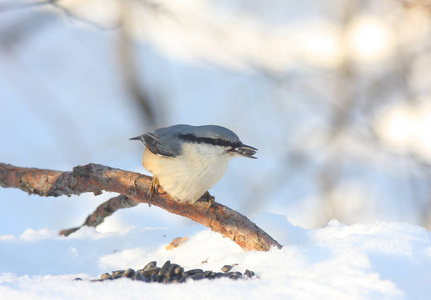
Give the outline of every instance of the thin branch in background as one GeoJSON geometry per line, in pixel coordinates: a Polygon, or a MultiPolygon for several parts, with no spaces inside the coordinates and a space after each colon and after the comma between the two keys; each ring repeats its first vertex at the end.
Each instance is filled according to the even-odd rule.
{"type": "Polygon", "coordinates": [[[114,30],[120,28],[123,24],[120,22],[112,26],[103,26],[95,22],[88,19],[82,17],[74,13],[70,10],[60,4],[61,0],[45,0],[47,1],[24,2],[18,3],[15,1],[11,1],[7,3],[0,4],[0,13],[4,13],[6,12],[25,9],[38,7],[49,6],[53,7],[59,10],[69,18],[86,24],[96,28],[96,29],[104,31],[114,30]]]}
{"type": "MultiPolygon", "coordinates": [[[[354,74],[352,67],[352,61],[347,55],[337,71],[335,100],[336,104],[331,111],[331,118],[329,121],[329,131],[326,136],[326,140],[329,154],[319,172],[319,186],[321,191],[322,211],[324,215],[323,223],[335,218],[342,219],[342,212],[339,211],[337,205],[334,201],[332,193],[334,189],[342,179],[342,174],[345,156],[339,149],[331,147],[332,142],[337,144],[340,137],[347,129],[352,121],[353,112],[355,108],[354,103],[354,94],[353,90],[354,74]]],[[[357,12],[359,5],[358,0],[351,0],[346,2],[341,19],[341,26],[343,30],[341,43],[343,47],[346,47],[347,34],[346,29],[348,24],[357,12]]],[[[342,52],[348,53],[346,50],[342,52]]]]}
{"type": "Polygon", "coordinates": [[[44,1],[25,2],[11,1],[10,1],[6,3],[0,3],[0,13],[23,9],[30,8],[38,7],[46,5],[50,5],[54,4],[59,0],[48,0],[44,1]]]}
{"type": "MultiPolygon", "coordinates": [[[[117,57],[121,69],[122,79],[133,99],[136,102],[148,128],[152,128],[156,127],[157,123],[156,113],[153,106],[154,102],[151,101],[151,98],[146,90],[144,90],[141,78],[140,78],[138,70],[139,63],[137,57],[138,54],[136,49],[138,46],[134,40],[130,36],[123,27],[119,32],[119,40],[117,43],[117,57]]],[[[122,18],[127,18],[127,13],[123,11],[122,18]]]]}
{"type": "Polygon", "coordinates": [[[99,30],[104,31],[110,31],[115,30],[122,27],[122,22],[118,22],[117,24],[110,26],[104,26],[97,23],[88,19],[82,17],[74,13],[70,10],[58,4],[58,1],[52,2],[52,6],[58,9],[63,13],[69,18],[72,20],[75,20],[91,26],[99,30]]]}

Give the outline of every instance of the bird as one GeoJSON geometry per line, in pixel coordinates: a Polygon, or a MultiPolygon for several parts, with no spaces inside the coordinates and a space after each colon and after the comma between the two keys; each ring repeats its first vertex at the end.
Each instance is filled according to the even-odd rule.
{"type": "Polygon", "coordinates": [[[171,195],[174,200],[180,203],[194,204],[205,195],[208,202],[208,208],[214,203],[214,197],[209,194],[208,190],[214,186],[223,176],[230,160],[235,157],[246,157],[256,159],[254,155],[259,149],[243,144],[234,132],[224,127],[216,125],[195,126],[183,124],[160,128],[129,139],[141,141],[145,146],[142,158],[143,167],[153,174],[153,179],[149,191],[149,205],[154,194],[160,185],[165,192],[171,195]]]}

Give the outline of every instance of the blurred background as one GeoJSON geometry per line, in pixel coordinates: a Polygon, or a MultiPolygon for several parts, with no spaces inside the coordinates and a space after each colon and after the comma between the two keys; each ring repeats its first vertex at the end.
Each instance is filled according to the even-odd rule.
{"type": "MultiPolygon", "coordinates": [[[[258,148],[258,160],[238,159],[232,161],[225,176],[211,191],[218,201],[252,218],[265,211],[285,215],[291,223],[307,228],[323,226],[333,218],[345,223],[388,221],[407,222],[431,228],[431,2],[426,0],[326,0],[320,1],[266,0],[190,0],[186,1],[152,0],[65,0],[38,1],[0,0],[0,161],[19,166],[66,170],[91,162],[148,174],[141,165],[142,144],[128,139],[158,127],[182,123],[197,125],[216,124],[228,127],[239,135],[243,142],[258,148]]],[[[97,197],[91,194],[70,197],[42,198],[11,189],[0,189],[0,235],[20,234],[27,228],[61,229],[78,225],[101,203],[116,195],[107,193],[97,197]]],[[[127,226],[147,227],[192,226],[192,222],[156,208],[142,205],[115,213],[100,228],[108,231],[127,226]]]]}

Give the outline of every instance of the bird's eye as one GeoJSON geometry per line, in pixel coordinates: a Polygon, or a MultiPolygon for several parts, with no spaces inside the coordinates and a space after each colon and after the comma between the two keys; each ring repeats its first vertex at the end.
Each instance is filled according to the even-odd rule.
{"type": "Polygon", "coordinates": [[[216,139],[215,141],[216,145],[221,145],[222,143],[220,139],[216,139]]]}

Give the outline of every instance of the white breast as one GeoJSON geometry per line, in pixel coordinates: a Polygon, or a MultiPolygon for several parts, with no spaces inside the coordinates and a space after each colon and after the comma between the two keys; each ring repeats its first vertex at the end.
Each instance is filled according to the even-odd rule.
{"type": "Polygon", "coordinates": [[[193,203],[197,200],[220,180],[226,171],[229,161],[232,156],[226,155],[223,148],[210,145],[193,143],[186,143],[183,147],[183,155],[173,158],[165,157],[161,157],[152,153],[146,148],[143,155],[143,164],[145,168],[158,178],[161,187],[175,199],[181,202],[188,202],[193,203]]]}

